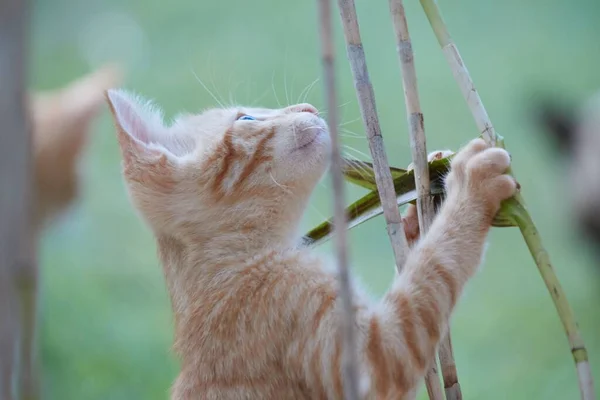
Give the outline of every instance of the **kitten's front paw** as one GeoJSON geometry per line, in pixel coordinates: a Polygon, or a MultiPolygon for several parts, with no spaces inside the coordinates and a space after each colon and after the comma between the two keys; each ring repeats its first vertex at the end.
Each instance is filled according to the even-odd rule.
{"type": "Polygon", "coordinates": [[[483,139],[478,138],[472,141],[456,155],[451,164],[451,170],[446,181],[448,196],[466,196],[468,201],[474,204],[482,204],[487,212],[491,218],[497,212],[502,201],[513,196],[517,190],[518,185],[514,178],[506,174],[511,162],[511,158],[508,152],[503,149],[489,146],[483,139]]]}

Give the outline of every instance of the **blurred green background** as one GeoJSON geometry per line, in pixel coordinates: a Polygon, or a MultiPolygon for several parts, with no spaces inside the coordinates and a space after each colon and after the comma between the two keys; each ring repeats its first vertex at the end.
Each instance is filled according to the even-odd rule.
{"type": "MultiPolygon", "coordinates": [[[[258,1],[124,0],[33,1],[31,89],[47,89],[61,86],[108,61],[121,61],[129,72],[123,85],[159,102],[169,117],[180,111],[196,111],[215,104],[196,79],[194,73],[222,99],[271,107],[296,100],[303,89],[321,75],[315,1],[265,0],[258,1]]],[[[83,196],[62,220],[47,231],[41,247],[41,348],[44,396],[48,399],[165,399],[179,366],[171,353],[172,316],[152,237],[129,204],[120,173],[120,156],[107,110],[95,124],[93,140],[81,168],[85,179],[83,196]]],[[[595,0],[540,0],[520,1],[442,0],[440,6],[498,131],[505,136],[523,192],[575,312],[588,347],[595,378],[600,383],[600,272],[588,248],[573,232],[561,176],[561,166],[532,122],[530,108],[537,92],[549,93],[561,99],[578,102],[600,87],[600,4],[595,0]]],[[[578,399],[577,378],[565,336],[547,292],[517,229],[499,229],[492,231],[490,245],[482,271],[469,286],[454,316],[452,331],[460,381],[467,399],[578,399]]],[[[417,1],[406,2],[415,55],[429,150],[460,147],[478,133],[417,1]]],[[[360,23],[390,162],[400,167],[409,164],[410,158],[400,73],[387,1],[356,0],[360,23]]],[[[393,261],[383,221],[380,217],[351,232],[353,270],[373,293],[382,294],[393,277],[393,261]]],[[[368,151],[363,134],[338,18],[335,13],[339,94],[349,154],[364,158],[368,151]]],[[[318,188],[303,226],[307,229],[331,214],[331,185],[327,176],[318,188]]],[[[323,106],[322,87],[318,82],[307,98],[317,106],[323,106]]],[[[364,192],[352,186],[347,201],[354,200],[364,192]]],[[[319,251],[330,252],[330,244],[319,251]]]]}

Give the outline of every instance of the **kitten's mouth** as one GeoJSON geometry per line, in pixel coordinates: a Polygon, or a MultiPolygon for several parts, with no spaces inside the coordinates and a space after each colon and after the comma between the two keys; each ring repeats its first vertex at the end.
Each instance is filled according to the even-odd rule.
{"type": "Polygon", "coordinates": [[[294,151],[301,151],[310,147],[323,135],[327,132],[323,127],[316,127],[305,130],[304,134],[297,140],[297,146],[294,151]]]}

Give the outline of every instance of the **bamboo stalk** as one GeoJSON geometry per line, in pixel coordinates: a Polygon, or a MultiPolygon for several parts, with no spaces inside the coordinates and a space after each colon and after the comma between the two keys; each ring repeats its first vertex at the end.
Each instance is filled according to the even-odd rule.
{"type": "Polygon", "coordinates": [[[472,113],[479,131],[487,142],[495,146],[498,137],[485,108],[459,52],[447,29],[435,0],[419,0],[433,29],[436,37],[449,64],[452,72],[467,103],[472,113]]]}
{"type": "Polygon", "coordinates": [[[394,255],[397,271],[402,270],[408,251],[408,245],[405,235],[402,220],[396,202],[396,197],[392,177],[386,155],[377,112],[373,88],[370,80],[360,34],[354,0],[337,0],[341,17],[346,44],[347,55],[350,63],[356,93],[359,103],[361,114],[367,137],[370,151],[373,162],[377,186],[381,201],[388,232],[394,255]]]}
{"type": "Polygon", "coordinates": [[[587,351],[572,310],[566,299],[566,295],[556,275],[548,254],[542,243],[536,227],[524,205],[515,199],[514,206],[510,208],[515,210],[514,215],[528,247],[536,263],[557,310],[569,342],[572,355],[576,365],[581,396],[582,400],[596,400],[593,381],[587,351]]]}
{"type": "Polygon", "coordinates": [[[4,133],[0,137],[0,185],[3,189],[0,195],[0,277],[0,392],[2,399],[33,399],[38,397],[37,375],[35,353],[35,335],[37,276],[32,220],[31,138],[25,103],[25,72],[28,6],[27,1],[15,0],[0,0],[0,80],[3,86],[0,95],[0,120],[3,124],[4,133]]]}
{"type": "Polygon", "coordinates": [[[358,360],[355,333],[354,329],[355,319],[350,282],[348,262],[347,233],[347,218],[344,205],[344,194],[343,160],[341,155],[338,131],[338,108],[335,81],[333,33],[330,0],[318,0],[320,35],[326,103],[329,111],[327,120],[332,142],[332,155],[331,171],[334,194],[334,220],[335,244],[337,256],[339,279],[339,289],[343,304],[344,312],[341,327],[344,348],[342,366],[345,398],[351,400],[359,400],[357,360],[358,360]]]}
{"type": "MultiPolygon", "coordinates": [[[[543,245],[538,231],[526,208],[524,200],[521,195],[517,195],[503,204],[502,211],[512,216],[518,225],[534,260],[551,296],[564,328],[576,366],[582,400],[596,400],[593,381],[586,348],[571,308],[552,266],[547,252],[543,245]]],[[[503,138],[496,133],[465,65],[447,29],[435,0],[419,0],[429,20],[438,41],[446,57],[451,69],[479,129],[488,143],[504,147],[503,138]]]]}
{"type": "MultiPolygon", "coordinates": [[[[407,118],[409,129],[410,144],[414,168],[415,182],[417,193],[417,206],[420,234],[424,235],[428,231],[435,216],[433,199],[431,195],[429,171],[427,160],[426,139],[424,128],[424,118],[421,108],[419,98],[416,71],[414,64],[414,56],[404,8],[402,0],[389,0],[390,13],[392,18],[397,44],[397,50],[401,67],[407,118]]],[[[425,384],[430,400],[440,400],[444,398],[437,369],[437,358],[434,357],[425,377],[425,384]]],[[[440,342],[440,351],[445,347],[451,347],[449,334],[440,342]]],[[[460,398],[455,396],[449,396],[447,391],[447,398],[454,400],[460,398]]],[[[460,390],[457,382],[458,394],[460,396],[460,390]]]]}

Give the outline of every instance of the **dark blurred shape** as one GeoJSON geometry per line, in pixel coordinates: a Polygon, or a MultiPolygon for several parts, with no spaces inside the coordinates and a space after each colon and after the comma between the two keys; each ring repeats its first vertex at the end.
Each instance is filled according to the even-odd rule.
{"type": "Polygon", "coordinates": [[[592,215],[582,215],[579,220],[579,223],[581,227],[583,232],[590,240],[599,245],[596,249],[600,254],[600,219],[596,213],[592,215]]]}
{"type": "Polygon", "coordinates": [[[538,114],[538,118],[553,146],[564,155],[567,155],[572,149],[575,126],[574,117],[570,111],[554,102],[548,101],[539,106],[538,114]]]}
{"type": "Polygon", "coordinates": [[[552,144],[553,150],[562,156],[565,163],[565,174],[561,175],[565,185],[571,208],[570,212],[573,217],[581,235],[592,243],[600,257],[600,108],[600,93],[592,97],[576,110],[560,105],[554,101],[541,101],[537,110],[538,121],[552,144]]]}

